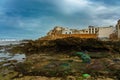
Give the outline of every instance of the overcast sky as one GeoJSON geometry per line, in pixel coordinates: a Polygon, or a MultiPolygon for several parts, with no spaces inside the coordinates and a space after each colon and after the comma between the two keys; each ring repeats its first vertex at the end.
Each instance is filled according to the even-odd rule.
{"type": "Polygon", "coordinates": [[[120,0],[0,0],[0,38],[8,38],[27,39],[36,39],[41,37],[42,36],[47,35],[45,34],[55,26],[61,26],[66,27],[79,29],[83,28],[87,28],[89,25],[100,26],[104,26],[115,25],[118,19],[120,19],[120,0]]]}

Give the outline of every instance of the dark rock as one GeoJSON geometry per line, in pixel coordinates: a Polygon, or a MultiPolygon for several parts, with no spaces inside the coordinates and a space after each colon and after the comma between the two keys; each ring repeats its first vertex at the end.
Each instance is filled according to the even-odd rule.
{"type": "Polygon", "coordinates": [[[113,64],[108,67],[110,70],[115,70],[113,71],[117,70],[120,70],[120,64],[113,64]]]}

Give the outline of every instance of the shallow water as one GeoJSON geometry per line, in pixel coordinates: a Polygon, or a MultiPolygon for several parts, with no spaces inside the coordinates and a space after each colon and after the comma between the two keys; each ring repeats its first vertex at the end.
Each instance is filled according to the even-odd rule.
{"type": "Polygon", "coordinates": [[[13,60],[17,60],[19,62],[23,62],[26,57],[25,54],[14,54],[14,55],[10,53],[6,52],[0,52],[0,62],[5,61],[13,60]]]}

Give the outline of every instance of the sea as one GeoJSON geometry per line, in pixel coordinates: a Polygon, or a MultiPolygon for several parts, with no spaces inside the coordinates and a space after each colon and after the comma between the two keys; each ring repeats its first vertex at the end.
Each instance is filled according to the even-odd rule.
{"type": "Polygon", "coordinates": [[[1,45],[0,52],[0,62],[3,61],[16,60],[19,62],[22,62],[25,58],[25,54],[17,53],[18,54],[13,54],[6,51],[6,47],[4,46],[13,45],[20,44],[21,42],[21,41],[13,39],[0,39],[0,47],[1,45]]]}

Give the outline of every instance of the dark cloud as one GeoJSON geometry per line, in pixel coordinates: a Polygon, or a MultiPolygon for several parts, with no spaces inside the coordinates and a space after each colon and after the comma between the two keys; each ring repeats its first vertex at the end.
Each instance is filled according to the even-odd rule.
{"type": "Polygon", "coordinates": [[[90,25],[96,25],[101,26],[108,25],[108,26],[112,24],[115,25],[115,22],[119,19],[120,15],[120,1],[118,0],[1,0],[0,3],[0,19],[1,17],[0,24],[0,32],[1,36],[2,34],[7,37],[15,37],[15,36],[19,38],[19,37],[28,38],[37,38],[44,35],[51,29],[55,26],[57,25],[59,26],[63,26],[73,28],[85,28],[90,25]],[[11,33],[5,35],[4,33],[11,33]]]}
{"type": "Polygon", "coordinates": [[[19,0],[12,0],[10,1],[9,1],[5,4],[7,5],[5,9],[6,9],[6,14],[10,16],[14,16],[29,17],[38,17],[39,15],[43,16],[44,15],[49,15],[53,13],[54,12],[53,8],[54,10],[54,6],[53,6],[47,2],[46,1],[38,0],[21,0],[23,1],[19,0]]]}
{"type": "Polygon", "coordinates": [[[92,0],[90,1],[94,1],[98,3],[102,3],[109,6],[114,6],[118,5],[119,7],[120,3],[120,0],[92,0]]]}

